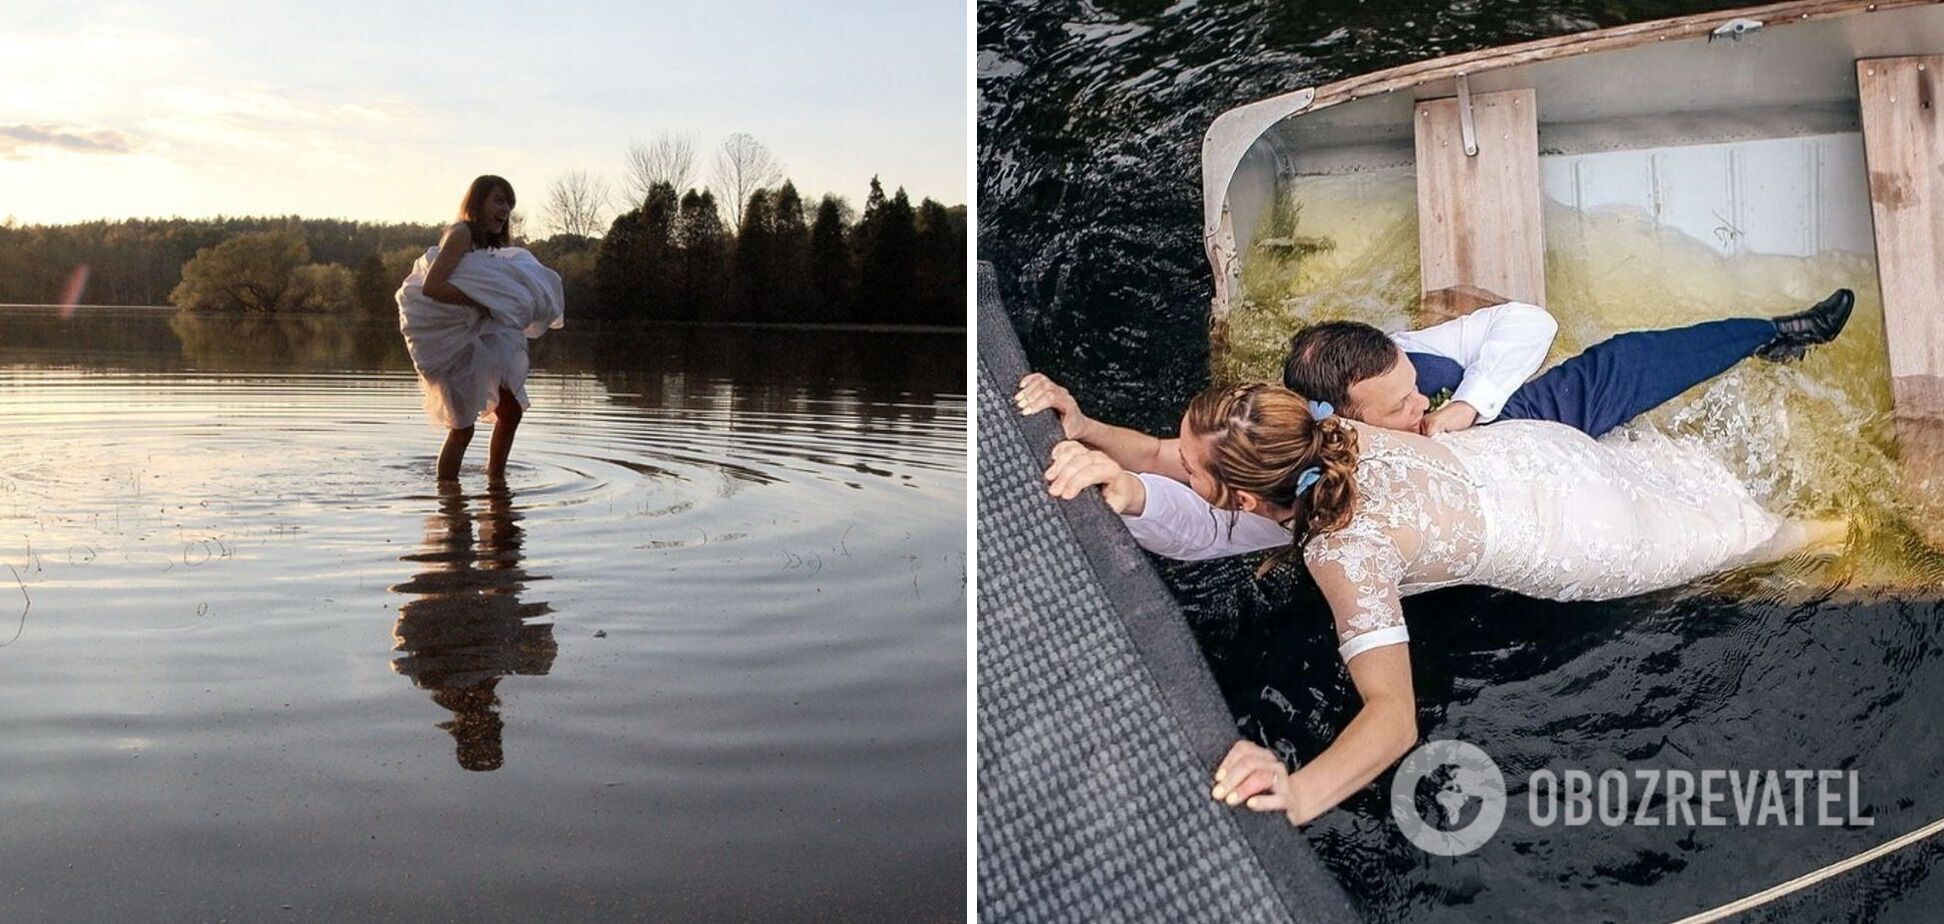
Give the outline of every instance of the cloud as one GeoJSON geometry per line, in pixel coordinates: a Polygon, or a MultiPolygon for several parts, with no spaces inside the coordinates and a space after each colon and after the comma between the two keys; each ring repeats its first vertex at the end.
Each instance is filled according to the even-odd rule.
{"type": "Polygon", "coordinates": [[[85,131],[62,125],[42,123],[0,126],[0,158],[19,159],[26,157],[29,150],[36,148],[51,148],[73,152],[95,154],[129,154],[135,150],[134,139],[123,133],[109,130],[85,131]]]}

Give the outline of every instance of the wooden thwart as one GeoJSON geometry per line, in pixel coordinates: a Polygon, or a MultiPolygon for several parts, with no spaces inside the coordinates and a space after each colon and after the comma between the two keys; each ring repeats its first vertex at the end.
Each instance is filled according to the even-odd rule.
{"type": "Polygon", "coordinates": [[[1944,127],[1938,107],[1944,104],[1937,82],[1944,55],[1859,60],[1856,67],[1890,370],[1897,413],[1901,417],[1944,418],[1944,286],[1944,186],[1944,127]]]}
{"type": "Polygon", "coordinates": [[[1475,286],[1513,300],[1544,306],[1544,259],[1535,93],[1529,89],[1471,95],[1472,119],[1478,154],[1465,154],[1458,99],[1442,99],[1419,101],[1415,114],[1417,193],[1423,293],[1431,293],[1454,286],[1475,286]]]}

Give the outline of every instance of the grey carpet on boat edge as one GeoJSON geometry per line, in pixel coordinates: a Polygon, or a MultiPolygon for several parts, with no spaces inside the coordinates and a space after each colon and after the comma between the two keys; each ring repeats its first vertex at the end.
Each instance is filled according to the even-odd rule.
{"type": "Polygon", "coordinates": [[[978,911],[981,921],[1352,921],[1354,908],[1298,831],[1280,817],[1220,806],[1209,797],[1210,773],[1237,736],[1235,726],[1173,598],[1119,521],[1092,490],[1071,503],[1054,501],[1039,478],[1059,431],[1048,413],[1022,419],[1010,404],[1015,385],[1027,370],[988,264],[979,269],[977,724],[978,911]]]}

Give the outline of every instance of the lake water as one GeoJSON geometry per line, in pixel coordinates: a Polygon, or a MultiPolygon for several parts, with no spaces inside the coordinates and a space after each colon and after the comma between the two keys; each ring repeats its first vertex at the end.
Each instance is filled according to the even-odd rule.
{"type": "Polygon", "coordinates": [[[410,365],[391,322],[191,320],[153,309],[83,309],[66,321],[51,309],[0,309],[0,888],[0,920],[952,919],[963,911],[965,812],[965,335],[670,327],[620,335],[565,329],[535,343],[531,399],[504,486],[487,483],[483,424],[456,490],[438,490],[430,473],[443,434],[426,425],[410,365]]]}
{"type": "MultiPolygon", "coordinates": [[[[1511,801],[1504,828],[1475,854],[1435,857],[1406,842],[1389,814],[1389,775],[1304,830],[1321,857],[1371,918],[1386,921],[1665,921],[1712,907],[1863,851],[1944,815],[1944,600],[1937,521],[1910,512],[1922,500],[1889,476],[1880,314],[1871,265],[1850,260],[1785,267],[1781,278],[1818,294],[1857,278],[1860,312],[1847,341],[1785,371],[1759,366],[1728,377],[1663,417],[1740,439],[1735,465],[1786,505],[1851,517],[1860,527],[1839,561],[1604,603],[1556,604],[1478,589],[1445,590],[1406,601],[1421,738],[1457,738],[1479,746],[1503,768],[1511,801]],[[1868,827],[1536,826],[1526,821],[1531,772],[1585,770],[1855,769],[1868,827]],[[1761,453],[1747,449],[1752,437],[1793,432],[1761,453]],[[1786,418],[1744,414],[1786,404],[1786,418]]],[[[1072,388],[1093,415],[1156,433],[1171,432],[1190,396],[1213,379],[1263,371],[1260,361],[1210,370],[1209,282],[1200,232],[1201,134],[1221,111],[1282,93],[1441,54],[1734,5],[1729,3],[1583,0],[1365,3],[1024,0],[978,6],[980,254],[1010,280],[1008,304],[1031,361],[1072,388]]],[[[1335,737],[1358,704],[1335,652],[1323,600],[1294,573],[1256,582],[1249,562],[1164,566],[1246,734],[1305,761],[1335,737]]],[[[1930,871],[1944,858],[1944,844],[1932,839],[1763,910],[1755,919],[1933,920],[1944,886],[1930,871]]],[[[1625,324],[1686,323],[1692,310],[1783,303],[1748,277],[1674,280],[1691,301],[1655,314],[1625,313],[1625,324]]],[[[1611,332],[1584,323],[1598,296],[1643,291],[1624,273],[1610,291],[1572,300],[1564,337],[1583,345],[1611,332]]],[[[1415,294],[1415,250],[1372,258],[1415,294]]],[[[1589,251],[1609,254],[1631,239],[1617,233],[1590,242],[1589,251]]],[[[1262,330],[1254,345],[1281,343],[1288,329],[1262,330]]],[[[1592,320],[1622,320],[1614,304],[1592,320]]]]}

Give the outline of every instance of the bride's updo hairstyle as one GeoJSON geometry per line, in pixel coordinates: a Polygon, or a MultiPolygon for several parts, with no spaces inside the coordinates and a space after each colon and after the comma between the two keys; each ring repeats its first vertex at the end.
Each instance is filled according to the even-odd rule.
{"type": "MultiPolygon", "coordinates": [[[[1215,388],[1204,391],[1191,402],[1184,417],[1190,434],[1207,441],[1209,474],[1214,482],[1218,506],[1236,509],[1235,491],[1247,491],[1270,503],[1295,510],[1294,522],[1288,523],[1295,538],[1288,555],[1299,551],[1311,535],[1340,529],[1349,523],[1357,500],[1353,477],[1358,457],[1357,432],[1341,417],[1331,416],[1319,422],[1312,415],[1305,398],[1278,385],[1255,384],[1232,388],[1215,388]],[[1302,474],[1314,466],[1319,477],[1305,490],[1298,489],[1302,474]]],[[[1283,556],[1264,564],[1264,572],[1283,556]]]]}

